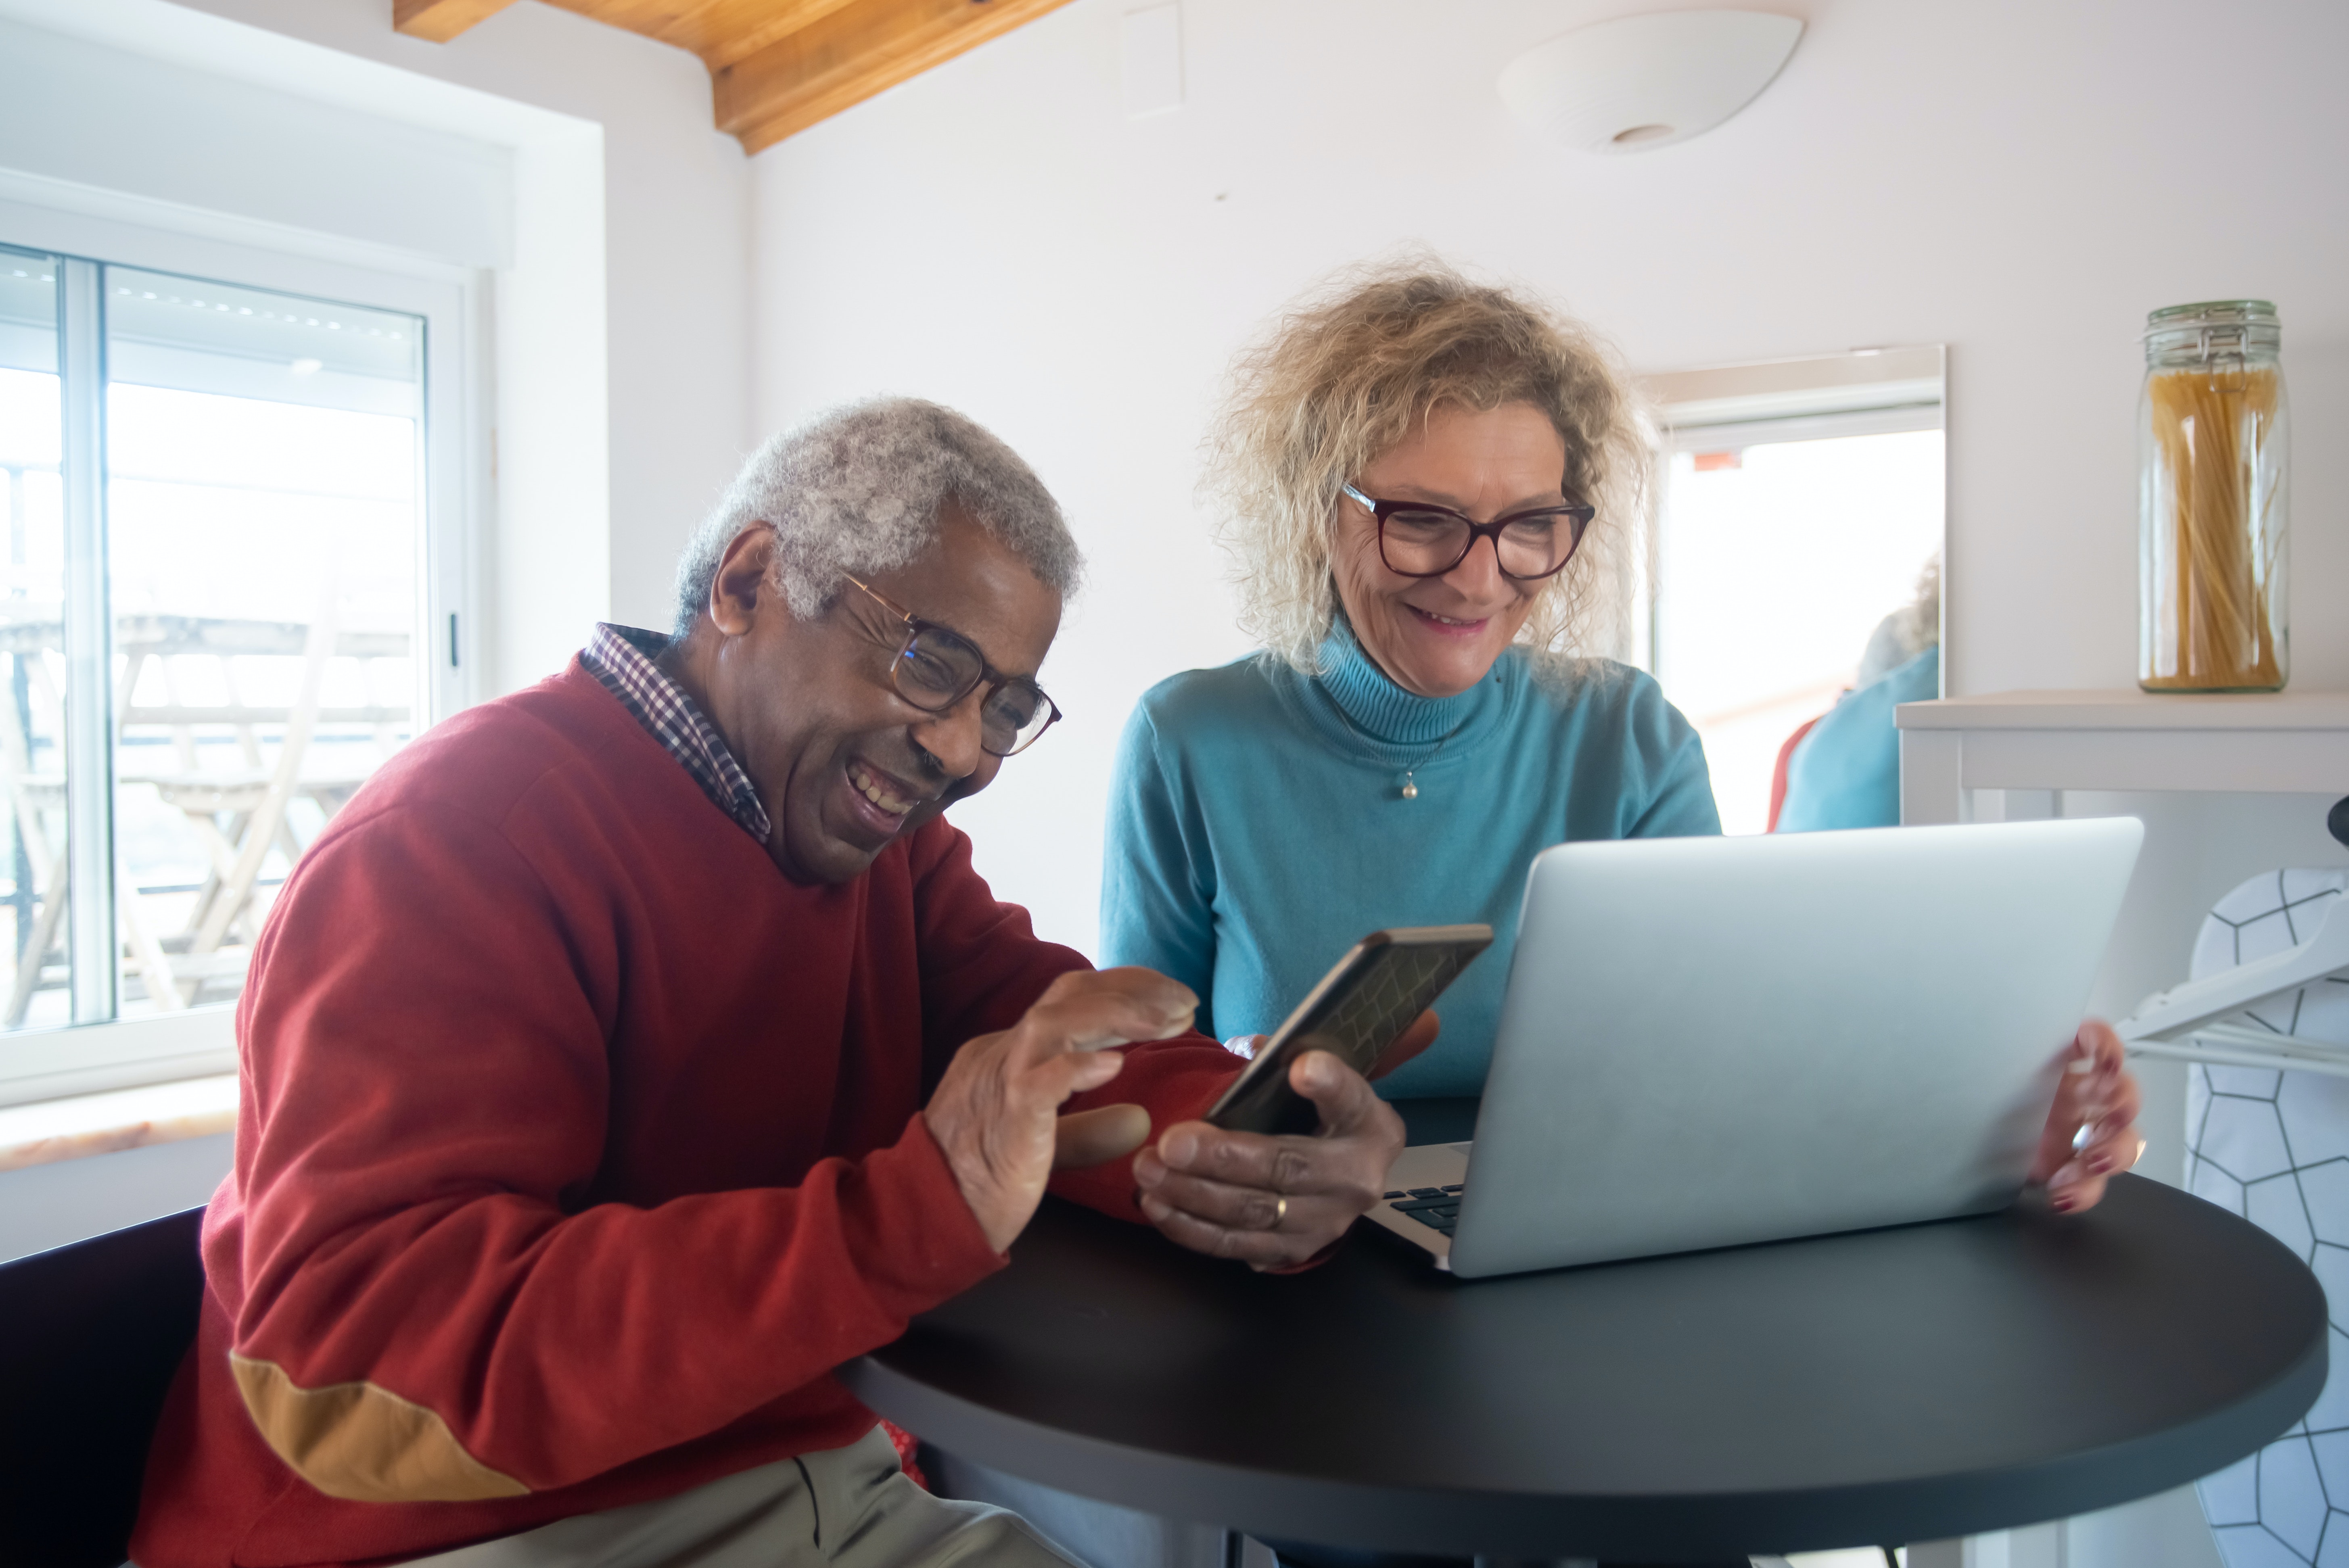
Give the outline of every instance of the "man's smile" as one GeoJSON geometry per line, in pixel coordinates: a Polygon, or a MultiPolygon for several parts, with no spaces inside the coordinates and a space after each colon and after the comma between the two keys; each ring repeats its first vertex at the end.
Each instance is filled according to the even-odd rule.
{"type": "Polygon", "coordinates": [[[893,832],[909,812],[930,799],[929,795],[856,758],[846,763],[846,777],[856,797],[876,826],[893,832]]]}

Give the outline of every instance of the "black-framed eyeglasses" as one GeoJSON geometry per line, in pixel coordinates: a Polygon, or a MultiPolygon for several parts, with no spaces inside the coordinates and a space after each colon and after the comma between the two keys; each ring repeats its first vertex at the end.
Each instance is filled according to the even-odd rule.
{"type": "Polygon", "coordinates": [[[1004,675],[991,666],[975,645],[951,629],[920,618],[861,581],[843,573],[846,579],[897,617],[905,627],[905,640],[891,664],[892,679],[900,696],[923,712],[942,713],[954,708],[982,686],[980,741],[983,750],[997,757],[1010,757],[1026,748],[1063,715],[1039,686],[1027,677],[1004,675]]]}
{"type": "Polygon", "coordinates": [[[1592,506],[1569,503],[1530,509],[1479,523],[1451,509],[1423,501],[1375,500],[1349,483],[1342,492],[1372,515],[1378,529],[1379,548],[1382,563],[1400,575],[1423,578],[1441,577],[1459,566],[1478,539],[1491,538],[1501,574],[1516,581],[1534,581],[1555,575],[1569,562],[1596,511],[1592,506]]]}

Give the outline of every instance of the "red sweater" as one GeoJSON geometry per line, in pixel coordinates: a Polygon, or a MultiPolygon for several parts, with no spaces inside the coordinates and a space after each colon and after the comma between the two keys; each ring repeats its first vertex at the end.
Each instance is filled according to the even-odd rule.
{"type": "MultiPolygon", "coordinates": [[[[144,1568],[252,1568],[398,1560],[672,1493],[750,1466],[853,1441],[874,1424],[829,1369],[899,1335],[907,1321],[999,1267],[917,1111],[958,1045],[1014,1021],[1052,977],[1084,960],[1033,936],[1024,911],[992,899],[957,829],[935,820],[844,886],[795,886],[616,701],[578,665],[440,726],[382,769],[304,856],[266,923],[238,1014],[243,1092],[233,1169],[206,1217],[202,1324],[154,1439],[133,1555],[144,1568]]],[[[1238,1064],[1196,1036],[1131,1050],[1126,1071],[1084,1103],[1139,1100],[1161,1125],[1204,1109],[1238,1064]]],[[[1123,1162],[1056,1181],[1056,1189],[1133,1217],[1131,1171],[1123,1162]]]]}

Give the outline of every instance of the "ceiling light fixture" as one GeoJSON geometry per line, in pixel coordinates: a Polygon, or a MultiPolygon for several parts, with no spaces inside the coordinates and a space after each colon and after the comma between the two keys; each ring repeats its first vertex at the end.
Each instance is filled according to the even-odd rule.
{"type": "Polygon", "coordinates": [[[1758,95],[1783,67],[1805,28],[1800,19],[1768,13],[1716,9],[1653,13],[1592,24],[1550,40],[1517,57],[1502,71],[1497,88],[1515,119],[1531,130],[1581,150],[1608,153],[1651,150],[1694,137],[1723,122],[1758,95]]]}

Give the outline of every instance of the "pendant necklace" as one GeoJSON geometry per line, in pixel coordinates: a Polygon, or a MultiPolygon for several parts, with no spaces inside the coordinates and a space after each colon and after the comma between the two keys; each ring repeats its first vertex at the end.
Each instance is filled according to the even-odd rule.
{"type": "Polygon", "coordinates": [[[1405,770],[1400,791],[1401,798],[1406,801],[1417,799],[1419,792],[1414,779],[1417,767],[1430,766],[1450,739],[1465,728],[1469,720],[1463,720],[1461,724],[1441,738],[1431,751],[1416,764],[1405,770]]]}
{"type": "MultiPolygon", "coordinates": [[[[1430,766],[1448,743],[1473,722],[1476,716],[1473,714],[1439,738],[1429,751],[1404,770],[1399,793],[1402,799],[1408,801],[1416,799],[1420,796],[1414,775],[1419,768],[1430,766]]],[[[1366,740],[1377,744],[1388,744],[1366,729],[1348,714],[1342,706],[1333,701],[1330,705],[1349,728],[1366,740]]]]}

